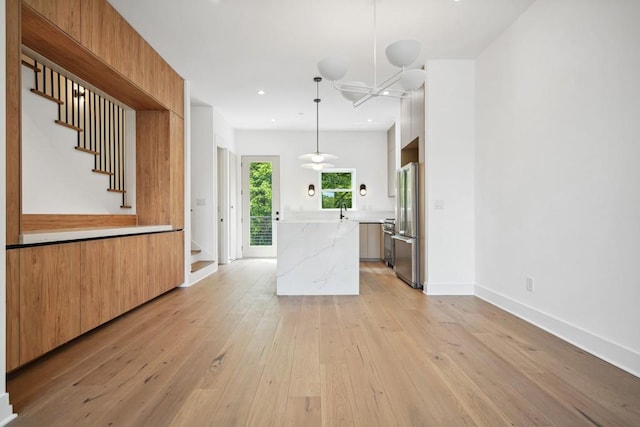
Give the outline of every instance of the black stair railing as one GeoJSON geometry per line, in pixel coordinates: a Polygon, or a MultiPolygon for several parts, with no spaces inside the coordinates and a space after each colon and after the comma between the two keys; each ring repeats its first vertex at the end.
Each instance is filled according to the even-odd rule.
{"type": "Polygon", "coordinates": [[[31,91],[58,104],[58,117],[55,123],[72,129],[77,132],[76,149],[94,155],[93,172],[109,175],[109,186],[107,191],[122,193],[122,202],[121,207],[128,208],[126,196],[125,177],[126,144],[125,137],[125,109],[116,103],[41,62],[22,54],[22,64],[34,71],[34,87],[31,91]]]}

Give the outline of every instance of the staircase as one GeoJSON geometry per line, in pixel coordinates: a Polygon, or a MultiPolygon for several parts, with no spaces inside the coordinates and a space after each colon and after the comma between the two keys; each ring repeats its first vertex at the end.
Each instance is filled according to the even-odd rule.
{"type": "Polygon", "coordinates": [[[191,273],[194,273],[214,263],[214,261],[206,260],[200,260],[200,256],[202,251],[195,242],[191,241],[191,273]]]}
{"type": "Polygon", "coordinates": [[[53,120],[57,124],[76,131],[77,137],[75,149],[93,156],[92,172],[107,176],[109,180],[107,191],[122,194],[121,209],[131,209],[127,202],[125,184],[125,112],[124,108],[103,96],[78,83],[47,65],[22,53],[22,65],[32,70],[34,74],[34,83],[31,92],[57,104],[58,108],[58,118],[53,120]]]}

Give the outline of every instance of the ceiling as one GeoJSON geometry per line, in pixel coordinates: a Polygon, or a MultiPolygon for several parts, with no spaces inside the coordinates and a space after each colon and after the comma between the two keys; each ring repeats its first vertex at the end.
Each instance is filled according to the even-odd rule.
{"type": "MultiPolygon", "coordinates": [[[[289,130],[316,129],[315,98],[316,88],[312,78],[318,74],[316,63],[325,56],[339,56],[347,60],[349,67],[345,80],[372,83],[374,78],[373,67],[374,35],[373,0],[108,0],[119,12],[190,85],[193,105],[212,105],[235,129],[270,129],[289,130]],[[257,90],[265,90],[265,95],[258,95],[257,90]]],[[[384,56],[385,46],[399,39],[414,38],[422,42],[422,51],[414,67],[433,59],[474,59],[535,0],[376,0],[377,68],[379,82],[395,72],[384,56]]],[[[324,130],[387,130],[399,115],[399,100],[377,98],[355,108],[332,88],[330,81],[320,83],[320,127],[324,130]]]]}

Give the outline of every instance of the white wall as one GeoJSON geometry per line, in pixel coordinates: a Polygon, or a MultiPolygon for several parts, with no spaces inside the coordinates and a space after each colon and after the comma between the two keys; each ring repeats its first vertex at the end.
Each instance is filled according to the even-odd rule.
{"type": "MultiPolygon", "coordinates": [[[[211,266],[190,275],[189,285],[218,270],[218,243],[217,214],[218,207],[217,174],[217,147],[225,148],[232,154],[235,148],[235,131],[224,118],[216,110],[209,106],[197,105],[190,105],[190,133],[188,145],[189,151],[189,160],[185,167],[185,173],[189,175],[189,188],[184,192],[188,196],[185,201],[186,205],[190,207],[189,218],[189,233],[190,241],[186,242],[187,247],[191,247],[191,242],[203,252],[197,256],[197,260],[211,260],[216,261],[211,266]]],[[[231,259],[237,258],[236,247],[236,235],[240,232],[235,230],[236,222],[235,217],[230,219],[229,248],[235,252],[229,255],[231,259]]],[[[235,203],[235,198],[229,201],[235,203]]]]}
{"type": "MultiPolygon", "coordinates": [[[[336,212],[324,212],[320,211],[319,184],[319,172],[301,167],[302,161],[298,159],[300,155],[315,151],[316,139],[316,131],[244,131],[237,131],[235,141],[238,155],[280,155],[281,219],[310,218],[337,218],[336,212]],[[314,184],[317,190],[315,197],[308,197],[307,192],[308,184],[314,184]]],[[[353,219],[362,218],[381,218],[394,215],[394,198],[387,197],[386,166],[386,154],[387,150],[386,131],[372,132],[350,132],[326,131],[320,133],[320,145],[321,151],[337,155],[338,159],[332,162],[338,168],[355,168],[356,190],[363,182],[367,186],[367,196],[361,196],[355,191],[356,209],[348,211],[348,217],[353,219]]]]}
{"type": "Polygon", "coordinates": [[[473,294],[475,276],[474,253],[474,181],[475,87],[474,60],[438,60],[428,62],[426,66],[427,74],[425,103],[426,127],[427,221],[427,272],[425,292],[429,294],[473,294]]]}
{"type": "Polygon", "coordinates": [[[190,200],[191,206],[191,239],[203,252],[203,259],[210,260],[216,260],[217,253],[216,228],[216,214],[217,204],[215,187],[216,157],[215,152],[213,118],[213,108],[206,106],[191,106],[191,168],[190,172],[191,178],[190,200]]]}
{"type": "MultiPolygon", "coordinates": [[[[4,177],[6,177],[6,49],[6,31],[0,31],[0,175],[4,179],[0,179],[0,425],[4,425],[16,417],[9,402],[9,396],[6,392],[6,253],[5,249],[6,245],[6,181],[4,177]]],[[[3,28],[6,28],[6,0],[0,0],[0,20],[3,24],[3,28]]]]}
{"type": "Polygon", "coordinates": [[[129,110],[126,117],[126,178],[127,202],[133,209],[121,209],[122,194],[108,191],[109,176],[93,173],[94,163],[94,156],[74,149],[77,141],[77,132],[54,123],[58,116],[58,105],[30,92],[33,80],[33,71],[22,66],[22,212],[26,214],[121,214],[126,215],[135,214],[135,112],[129,110]]]}
{"type": "Polygon", "coordinates": [[[640,85],[637,80],[640,67],[640,2],[621,0],[538,0],[477,59],[476,234],[477,294],[640,376],[640,263],[640,106],[640,85]],[[534,277],[534,292],[525,291],[526,276],[534,277]]]}

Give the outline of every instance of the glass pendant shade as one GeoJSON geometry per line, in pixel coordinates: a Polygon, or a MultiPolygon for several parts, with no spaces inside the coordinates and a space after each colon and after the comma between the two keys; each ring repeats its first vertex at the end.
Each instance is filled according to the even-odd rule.
{"type": "Polygon", "coordinates": [[[334,167],[334,165],[329,163],[323,163],[325,162],[318,163],[312,162],[314,163],[307,163],[300,165],[304,168],[306,168],[316,170],[321,170],[326,168],[330,168],[334,167]]]}
{"type": "Polygon", "coordinates": [[[342,79],[346,73],[347,69],[347,65],[345,61],[339,58],[335,57],[328,57],[321,60],[318,64],[318,69],[323,78],[329,81],[334,81],[342,79]]]}
{"type": "Polygon", "coordinates": [[[385,53],[388,61],[393,65],[397,67],[406,67],[413,63],[418,57],[421,47],[421,43],[416,40],[399,40],[387,46],[385,53]]]}
{"type": "Polygon", "coordinates": [[[346,90],[341,90],[341,93],[344,98],[352,102],[356,101],[366,95],[369,89],[366,84],[367,83],[361,82],[351,82],[343,84],[346,87],[350,87],[346,90]],[[359,91],[358,87],[362,87],[362,91],[359,91]]]}
{"type": "Polygon", "coordinates": [[[403,90],[408,91],[412,91],[418,89],[425,82],[426,76],[426,72],[421,69],[412,69],[404,71],[399,81],[399,83],[403,90]]]}

